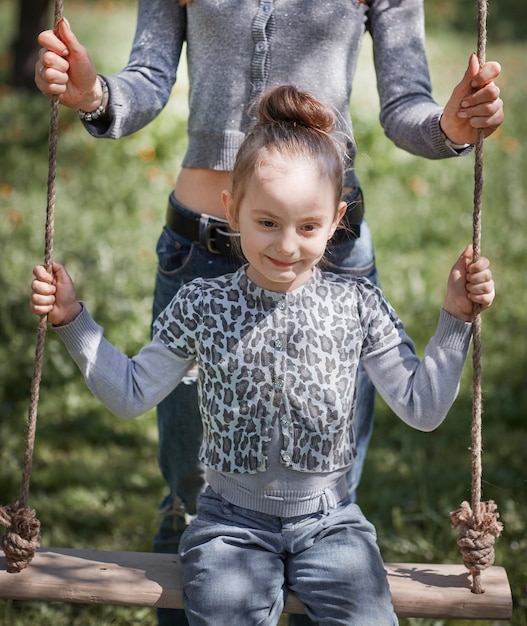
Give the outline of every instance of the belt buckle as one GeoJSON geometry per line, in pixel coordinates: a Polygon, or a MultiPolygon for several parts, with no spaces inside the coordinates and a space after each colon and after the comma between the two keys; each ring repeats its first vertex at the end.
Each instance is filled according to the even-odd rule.
{"type": "Polygon", "coordinates": [[[221,254],[221,252],[215,244],[215,233],[222,225],[220,222],[211,222],[211,217],[206,214],[201,214],[199,224],[199,242],[206,247],[208,251],[214,254],[221,254]]]}

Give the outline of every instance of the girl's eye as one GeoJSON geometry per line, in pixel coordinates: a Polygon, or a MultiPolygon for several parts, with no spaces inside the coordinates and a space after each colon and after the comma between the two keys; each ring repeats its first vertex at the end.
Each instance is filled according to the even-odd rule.
{"type": "Polygon", "coordinates": [[[275,225],[275,223],[273,221],[269,220],[261,220],[260,223],[264,228],[268,228],[269,229],[274,227],[275,225]]]}
{"type": "Polygon", "coordinates": [[[317,231],[317,225],[313,224],[308,224],[304,226],[303,225],[303,230],[306,232],[310,233],[315,231],[316,229],[317,231]]]}

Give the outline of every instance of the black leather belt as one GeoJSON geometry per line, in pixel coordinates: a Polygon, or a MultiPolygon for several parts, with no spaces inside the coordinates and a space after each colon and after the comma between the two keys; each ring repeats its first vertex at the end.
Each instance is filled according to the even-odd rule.
{"type": "Polygon", "coordinates": [[[239,234],[230,229],[227,221],[216,218],[203,213],[199,214],[184,207],[175,199],[174,194],[170,194],[166,217],[166,224],[169,229],[188,240],[200,244],[213,254],[232,255],[234,250],[234,241],[239,238],[239,234]]]}
{"type": "MultiPolygon", "coordinates": [[[[231,255],[236,250],[235,243],[239,238],[239,233],[235,232],[230,229],[227,221],[216,218],[203,213],[199,214],[186,208],[178,202],[172,193],[169,197],[166,219],[166,224],[169,229],[188,240],[200,244],[213,254],[231,255]]],[[[348,206],[340,227],[336,230],[332,241],[341,242],[347,239],[360,237],[360,226],[364,213],[362,194],[359,189],[358,193],[347,195],[348,206]]]]}

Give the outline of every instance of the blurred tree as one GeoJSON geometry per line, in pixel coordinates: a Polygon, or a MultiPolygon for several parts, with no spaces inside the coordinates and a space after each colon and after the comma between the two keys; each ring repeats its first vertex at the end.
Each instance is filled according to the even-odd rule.
{"type": "Polygon", "coordinates": [[[12,86],[31,90],[36,89],[34,82],[34,66],[37,56],[39,47],[37,41],[37,35],[44,29],[49,27],[48,17],[49,13],[50,0],[18,0],[18,31],[12,45],[12,67],[9,82],[12,86]]]}
{"type": "Polygon", "coordinates": [[[527,2],[524,0],[499,0],[489,5],[488,13],[489,25],[493,27],[494,31],[489,33],[490,41],[502,41],[521,40],[526,38],[527,30],[527,2]]]}
{"type": "MultiPolygon", "coordinates": [[[[477,4],[475,0],[471,2],[459,2],[459,0],[424,0],[428,32],[450,30],[474,35],[477,31],[477,4]]],[[[488,35],[490,43],[525,39],[527,34],[527,2],[523,0],[490,0],[488,4],[488,35]]]]}

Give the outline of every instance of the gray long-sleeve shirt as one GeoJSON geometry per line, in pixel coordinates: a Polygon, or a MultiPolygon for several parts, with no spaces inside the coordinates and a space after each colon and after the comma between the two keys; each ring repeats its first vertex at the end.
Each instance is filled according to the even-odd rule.
{"type": "Polygon", "coordinates": [[[199,375],[198,392],[204,432],[200,455],[209,470],[209,483],[222,486],[238,504],[285,516],[306,513],[299,505],[297,495],[319,494],[329,485],[338,492],[338,481],[353,462],[354,438],[355,382],[359,361],[363,363],[381,396],[400,418],[414,428],[428,432],[440,424],[455,399],[470,340],[472,324],[457,320],[442,310],[437,330],[420,361],[402,324],[377,287],[364,278],[351,279],[318,270],[306,285],[287,293],[270,292],[253,284],[242,267],[237,273],[209,280],[198,279],[181,288],[154,325],[154,341],[131,360],[109,344],[85,310],[73,323],[56,329],[86,378],[90,388],[110,410],[123,417],[136,417],[153,407],[179,383],[190,366],[197,361],[199,375]],[[278,492],[284,501],[280,502],[272,498],[278,492]]]}
{"type": "Polygon", "coordinates": [[[373,0],[366,4],[351,0],[287,0],[280,2],[273,0],[198,0],[183,7],[175,0],[140,0],[136,35],[128,65],[118,74],[106,77],[110,91],[110,123],[99,120],[85,125],[94,136],[117,138],[137,131],[158,115],[169,99],[176,77],[183,46],[186,42],[190,91],[189,95],[188,146],[183,166],[231,171],[238,149],[251,123],[248,112],[250,103],[267,88],[279,84],[290,83],[314,95],[335,109],[339,117],[339,128],[347,138],[349,162],[346,177],[346,185],[358,186],[353,168],[355,151],[349,105],[357,58],[364,33],[369,32],[373,41],[374,60],[380,104],[380,120],[386,134],[398,146],[414,154],[433,159],[452,157],[459,153],[446,145],[438,124],[443,109],[433,101],[424,43],[423,0],[373,0]]]}

